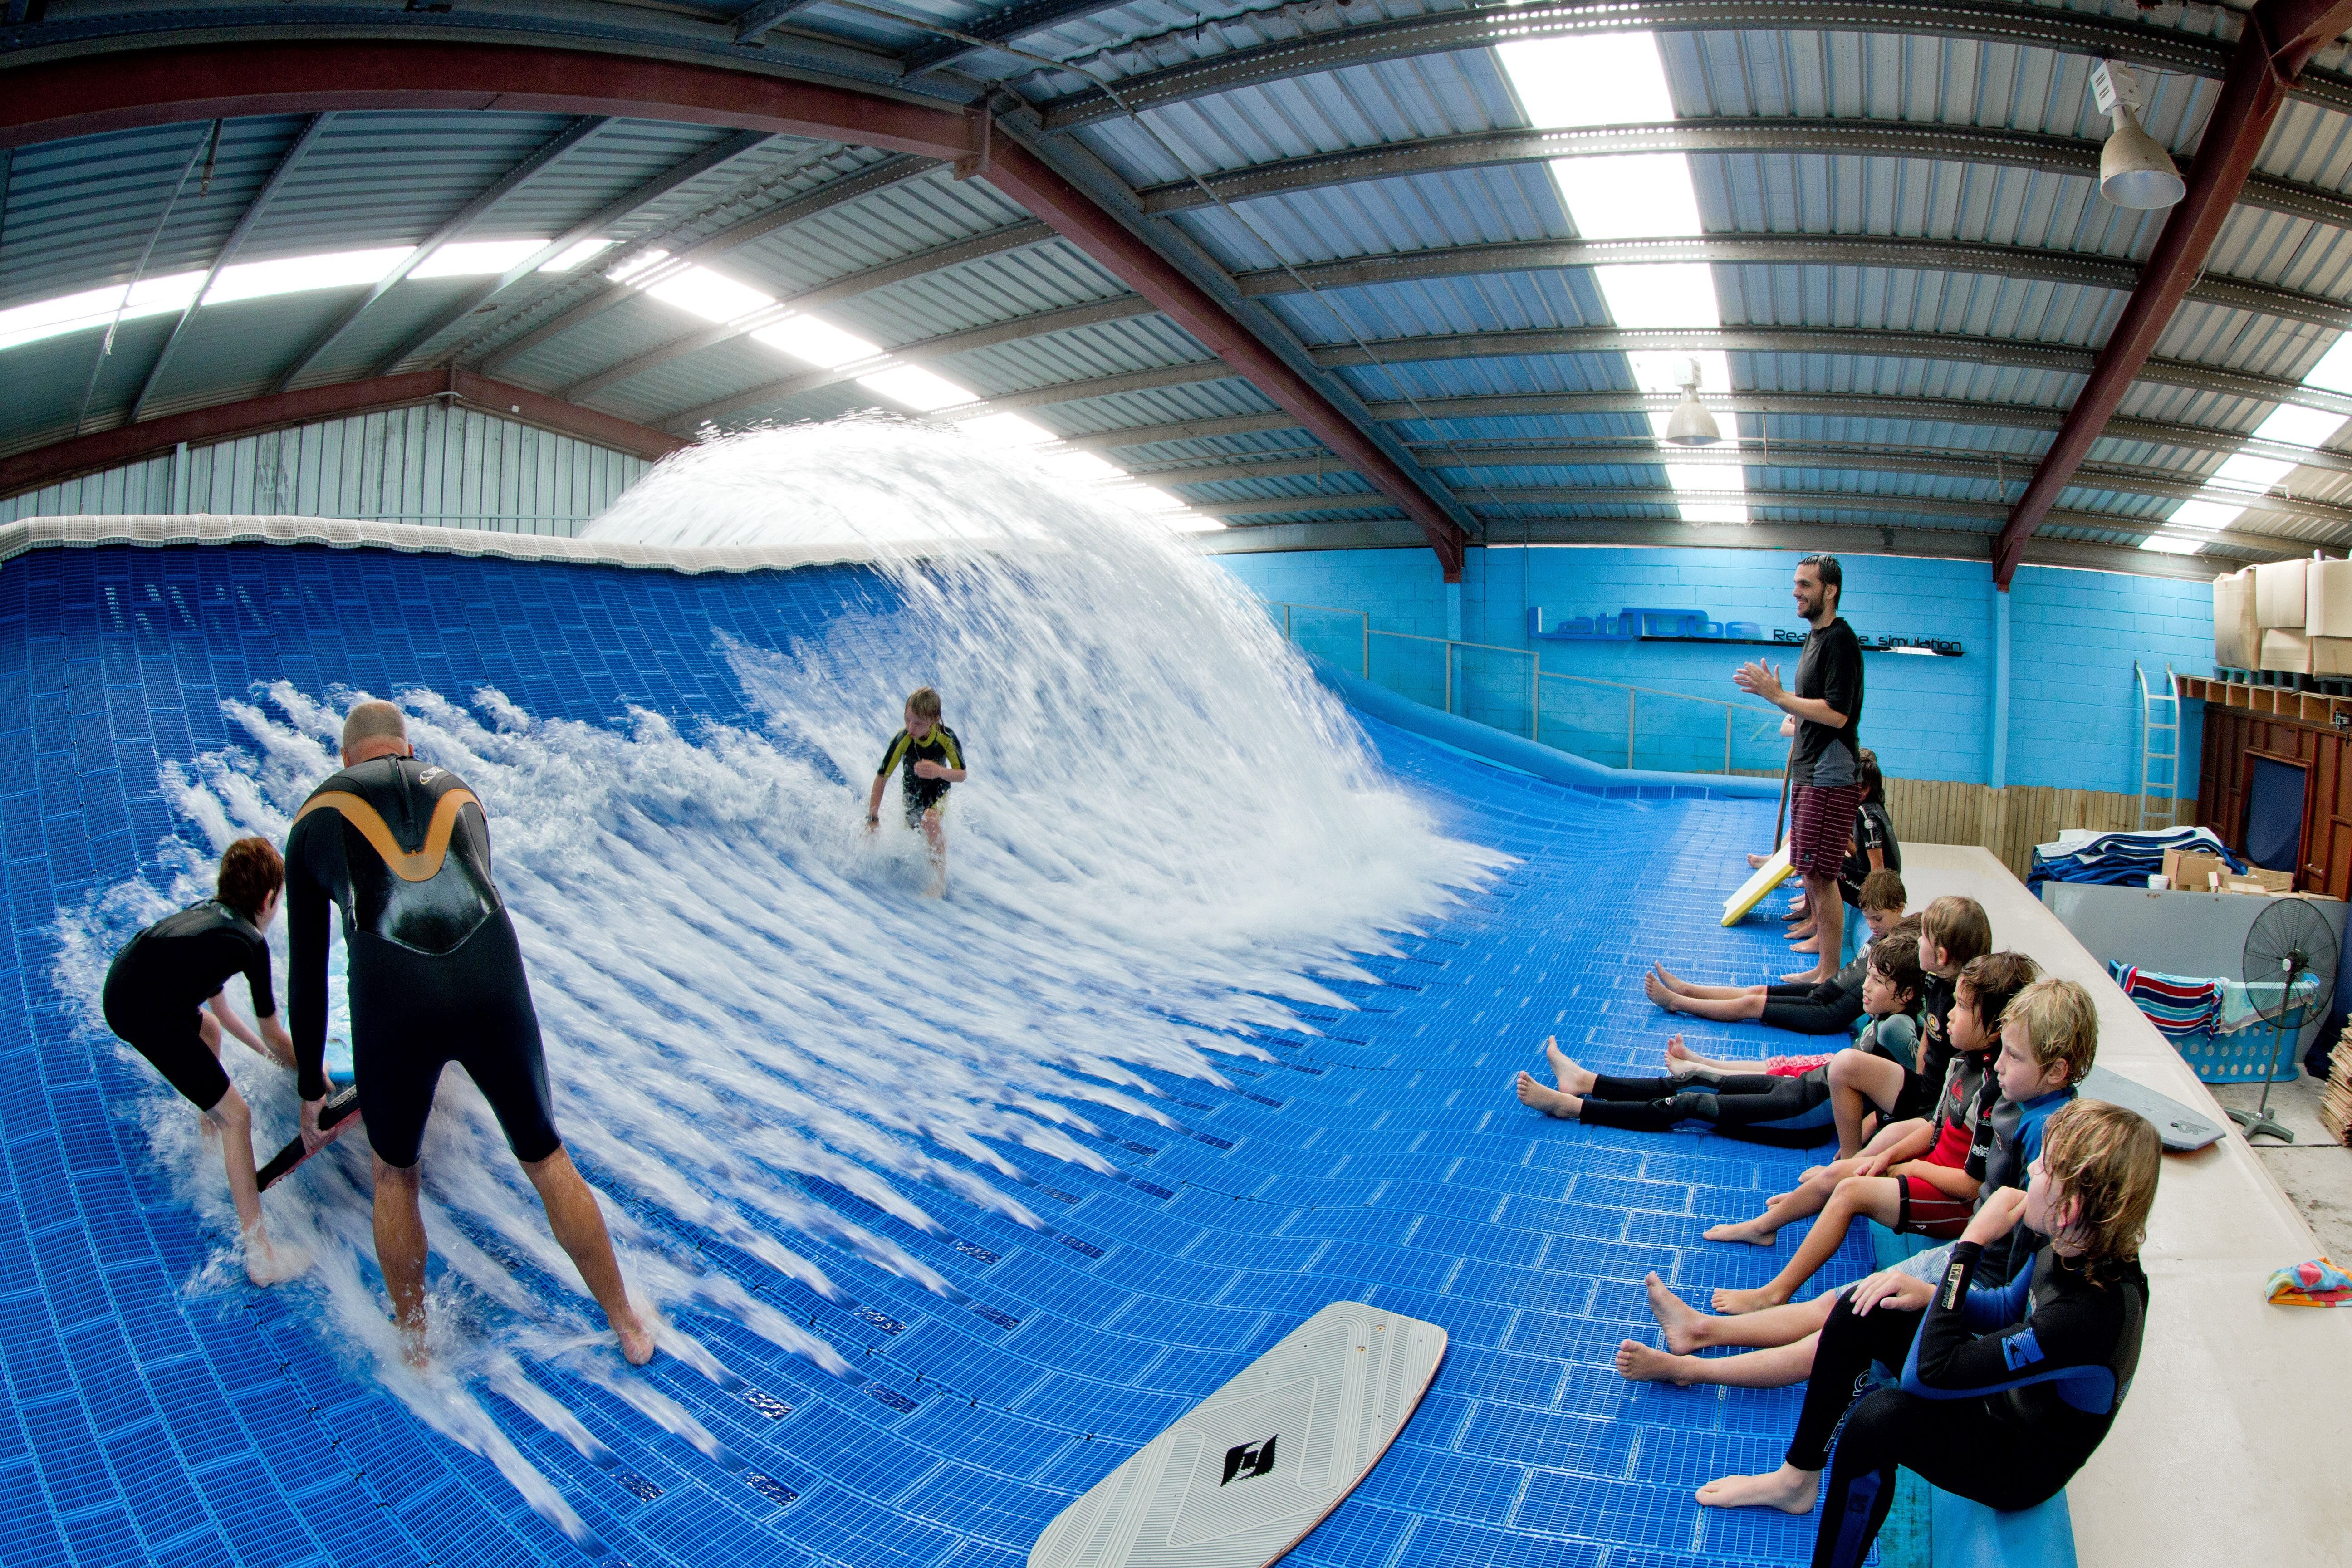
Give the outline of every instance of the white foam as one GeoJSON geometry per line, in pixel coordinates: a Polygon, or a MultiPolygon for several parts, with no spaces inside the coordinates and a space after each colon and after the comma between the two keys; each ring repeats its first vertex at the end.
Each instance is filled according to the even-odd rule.
{"type": "MultiPolygon", "coordinates": [[[[728,439],[666,461],[598,527],[607,536],[698,543],[794,541],[845,528],[870,545],[892,591],[784,649],[720,645],[758,720],[730,724],[618,710],[592,724],[532,715],[505,693],[398,691],[421,754],[464,775],[488,810],[498,878],[527,954],[564,1136],[591,1171],[832,1300],[857,1294],[808,1254],[813,1237],[940,1293],[950,1286],[896,1242],[809,1195],[799,1176],[835,1182],[925,1231],[942,1226],[915,1193],[929,1185],[1035,1226],[1024,1192],[942,1156],[952,1150],[986,1171],[1053,1182],[1057,1161],[1106,1172],[1111,1163],[1081,1140],[1105,1107],[1173,1123],[1141,1067],[1219,1082],[1202,1044],[1251,1050],[1223,1032],[1293,1020],[1282,999],[1335,1001],[1309,974],[1356,973],[1349,956],[1436,912],[1492,861],[1451,839],[1371,762],[1356,728],[1241,591],[1149,519],[1118,511],[1019,458],[920,427],[860,423],[728,439]],[[939,687],[972,773],[950,797],[951,896],[927,901],[920,845],[887,798],[881,836],[863,832],[865,793],[908,689],[939,687]]],[[[350,1365],[369,1367],[436,1428],[485,1454],[567,1531],[582,1528],[483,1414],[469,1387],[485,1381],[577,1445],[558,1405],[517,1390],[529,1364],[555,1357],[625,1383],[625,1371],[479,1096],[448,1073],[425,1148],[438,1373],[421,1380],[401,1369],[373,1258],[363,1142],[355,1136],[266,1199],[272,1230],[320,1260],[299,1291],[350,1365]]],[[[92,1025],[107,958],[132,929],[205,892],[212,855],[242,832],[282,839],[294,809],[334,763],[329,749],[353,694],[278,687],[223,704],[241,743],[163,770],[182,830],[164,853],[168,885],[129,882],[63,918],[58,977],[92,1025]]],[[[839,1374],[841,1355],[667,1235],[605,1204],[633,1286],[662,1309],[719,1313],[839,1374]]],[[[235,1233],[216,1152],[160,1080],[142,1102],[153,1151],[207,1223],[235,1233]]],[[[264,1152],[291,1131],[289,1076],[231,1046],[228,1065],[257,1110],[264,1152]]]]}

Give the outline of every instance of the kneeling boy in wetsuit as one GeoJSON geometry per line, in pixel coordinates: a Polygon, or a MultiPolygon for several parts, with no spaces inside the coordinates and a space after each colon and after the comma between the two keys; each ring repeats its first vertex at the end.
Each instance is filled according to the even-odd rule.
{"type": "MultiPolygon", "coordinates": [[[[1596,1125],[1659,1132],[1690,1125],[1737,1139],[1784,1147],[1808,1147],[1833,1137],[1826,1061],[1799,1074],[1726,1073],[1702,1069],[1664,1078],[1636,1079],[1610,1077],[1581,1068],[1548,1040],[1546,1046],[1559,1088],[1547,1089],[1524,1070],[1517,1076],[1517,1091],[1521,1101],[1553,1116],[1596,1125]]],[[[1917,1037],[1914,1016],[1920,992],[1915,927],[1907,923],[1895,927],[1872,945],[1861,997],[1872,1020],[1857,1047],[1906,1062],[1916,1059],[1917,1037]]],[[[1679,1035],[1668,1044],[1670,1059],[1682,1046],[1679,1035]]],[[[1892,1100],[1883,1109],[1891,1114],[1897,1109],[1892,1100]]]]}
{"type": "Polygon", "coordinates": [[[1781,1467],[1770,1475],[1721,1477],[1696,1493],[1707,1507],[1773,1507],[1800,1516],[1812,1511],[1825,1467],[1830,1485],[1811,1559],[1813,1568],[1854,1568],[1864,1562],[1892,1504],[1898,1465],[1950,1492],[2005,1512],[2032,1508],[2057,1494],[2102,1442],[2131,1385],[2141,1345],[2149,1288],[2137,1257],[2158,1179],[2162,1146],[2155,1128],[2130,1110],[2080,1100],[2053,1116],[2027,1191],[2000,1191],[1963,1230],[1941,1280],[1928,1283],[1890,1270],[1839,1300],[1822,1333],[1798,1426],[1781,1467]],[[1978,1284],[1981,1250],[2021,1224],[2051,1239],[2006,1287],[1978,1284]],[[1901,1385],[1854,1397],[1858,1381],[1874,1362],[1902,1368],[1901,1385]]]}
{"type": "Polygon", "coordinates": [[[342,732],[342,769],[318,786],[298,813],[287,846],[290,1000],[305,1129],[313,1129],[328,1086],[323,1071],[330,907],[339,910],[346,949],[354,1064],[361,1110],[374,1152],[374,1234],[378,1256],[412,1363],[425,1363],[425,1237],[419,1203],[421,1143],[441,1071],[452,1060],[463,1067],[483,1094],[543,1203],[552,1229],[618,1335],[626,1360],[641,1365],[654,1354],[654,1336],[629,1301],[602,1215],[555,1129],[541,1041],[515,931],[493,879],[485,810],[459,777],[415,759],[398,708],[372,700],[352,709],[342,732]]]}
{"type": "Polygon", "coordinates": [[[1875,1135],[1859,1155],[1811,1171],[1794,1190],[1779,1195],[1755,1220],[1711,1227],[1705,1238],[1771,1246],[1780,1228],[1810,1214],[1821,1214],[1788,1266],[1765,1286],[1752,1289],[1717,1289],[1712,1300],[1717,1312],[1746,1312],[1787,1303],[1810,1277],[1834,1255],[1855,1215],[1871,1218],[1897,1230],[1948,1240],[1965,1228],[1983,1181],[1992,1136],[1987,1116],[2000,1089],[1990,1069],[2008,1005],[2039,975],[2032,960],[2006,951],[1974,959],[1961,971],[1948,1026],[1952,1055],[1933,1119],[1891,1122],[1875,1135]]]}
{"type": "MultiPolygon", "coordinates": [[[[247,1271],[257,1285],[280,1282],[307,1268],[308,1257],[291,1247],[272,1247],[264,1228],[251,1141],[251,1112],[218,1059],[223,1028],[256,1052],[285,1067],[295,1066],[294,1046],[278,1016],[269,950],[262,932],[277,916],[283,882],[283,863],[277,848],[260,837],[247,837],[231,844],[221,858],[215,896],[169,916],[136,934],[113,959],[101,996],[109,1027],[135,1048],[200,1111],[220,1137],[229,1185],[243,1235],[247,1271]],[[236,973],[247,976],[259,1035],[247,1028],[226,997],[224,982],[236,973]]],[[[304,1136],[312,1146],[331,1141],[341,1129],[318,1134],[313,1119],[304,1136]]]]}
{"type": "Polygon", "coordinates": [[[876,775],[869,795],[866,822],[869,833],[878,826],[880,801],[891,772],[902,768],[902,807],[907,826],[922,830],[928,841],[934,876],[926,896],[943,897],[947,882],[943,814],[950,785],[966,781],[967,773],[960,742],[952,731],[940,721],[942,707],[939,692],[926,685],[910,694],[904,706],[902,730],[893,737],[876,775]]]}

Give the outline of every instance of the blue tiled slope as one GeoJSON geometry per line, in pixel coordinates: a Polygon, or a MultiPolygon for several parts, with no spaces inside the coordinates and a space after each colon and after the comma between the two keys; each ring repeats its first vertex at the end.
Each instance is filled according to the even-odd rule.
{"type": "MultiPolygon", "coordinates": [[[[1654,1267],[1684,1291],[1762,1281],[1785,1254],[1704,1244],[1700,1230],[1784,1184],[1804,1157],[1717,1141],[1588,1131],[1532,1116],[1509,1093],[1548,1032],[1601,1068],[1654,1063],[1664,1032],[1634,978],[1653,953],[1681,954],[1702,977],[1760,973],[1772,957],[1762,931],[1720,931],[1714,919],[1743,848],[1769,834],[1763,805],[1577,797],[1382,730],[1381,752],[1461,832],[1522,858],[1507,877],[1371,968],[1392,984],[1343,987],[1361,1011],[1318,1016],[1326,1034],[1262,1037],[1275,1062],[1224,1058],[1231,1092],[1170,1079],[1185,1133],[1110,1114],[1098,1146],[1125,1181],[1023,1155],[1056,1196],[1028,1191],[1055,1230],[1033,1234],[927,1187],[917,1195],[956,1236],[924,1237],[821,1182],[808,1190],[922,1258],[981,1308],[948,1302],[815,1237],[795,1238],[861,1309],[824,1304],[713,1246],[711,1258],[819,1331],[870,1377],[840,1383],[719,1318],[683,1319],[748,1381],[727,1390],[666,1359],[646,1378],[714,1435],[715,1456],[664,1431],[606,1391],[534,1368],[613,1451],[600,1468],[494,1397],[488,1404],[614,1554],[633,1564],[1001,1565],[1017,1563],[1048,1519],[1152,1433],[1328,1300],[1361,1298],[1444,1324],[1453,1345],[1429,1397],[1381,1468],[1292,1559],[1308,1564],[1790,1563],[1804,1556],[1811,1521],[1699,1512],[1688,1490],[1713,1472],[1775,1462],[1798,1393],[1687,1392],[1623,1385],[1606,1364],[1619,1337],[1649,1331],[1638,1279],[1654,1267]]],[[[721,633],[761,647],[817,637],[845,605],[887,608],[881,584],[850,569],[719,579],[442,558],[256,548],[38,552],[0,570],[0,823],[9,925],[0,1020],[0,1563],[247,1565],[579,1563],[583,1555],[481,1462],[338,1367],[298,1292],[184,1290],[212,1247],[149,1163],[129,1107],[142,1081],[74,1020],[49,980],[56,909],[146,868],[173,825],[157,786],[158,763],[230,743],[217,705],[259,681],[463,693],[493,684],[540,715],[605,721],[635,703],[677,717],[751,718],[716,646],[721,633]]],[[[1857,1237],[1832,1274],[1861,1273],[1867,1249],[1857,1237]]]]}

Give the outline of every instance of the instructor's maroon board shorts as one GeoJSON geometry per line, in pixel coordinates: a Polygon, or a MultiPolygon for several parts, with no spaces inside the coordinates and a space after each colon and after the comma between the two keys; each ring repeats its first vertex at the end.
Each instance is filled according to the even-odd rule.
{"type": "Polygon", "coordinates": [[[1806,784],[1795,785],[1795,808],[1790,837],[1790,858],[1792,871],[1801,878],[1810,876],[1834,879],[1842,871],[1856,813],[1864,790],[1857,784],[1825,788],[1806,784]]]}

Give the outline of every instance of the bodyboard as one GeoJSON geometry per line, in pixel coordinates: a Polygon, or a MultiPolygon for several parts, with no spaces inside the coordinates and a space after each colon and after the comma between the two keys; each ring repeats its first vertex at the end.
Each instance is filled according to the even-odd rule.
{"type": "Polygon", "coordinates": [[[1437,1370],[1448,1339],[1443,1327],[1357,1302],[1338,1300],[1321,1310],[1075,1500],[1046,1527],[1029,1554],[1030,1568],[1268,1568],[1319,1524],[1370,1472],[1406,1425],[1437,1370]]]}
{"type": "Polygon", "coordinates": [[[1726,900],[1721,924],[1727,927],[1735,925],[1743,918],[1790,873],[1789,848],[1784,844],[1726,900]]]}
{"type": "MultiPolygon", "coordinates": [[[[265,1190],[292,1172],[316,1151],[306,1152],[299,1132],[256,1173],[258,1189],[265,1190]]],[[[332,1129],[357,1112],[359,1099],[355,1083],[339,1086],[320,1105],[320,1126],[322,1131],[332,1129]]]]}
{"type": "Polygon", "coordinates": [[[2089,1098],[2119,1106],[2142,1115],[2156,1126],[2167,1152],[2185,1152],[2203,1148],[2221,1138],[2224,1129],[2179,1102],[2139,1085],[2105,1068],[2095,1067],[2084,1080],[2079,1092],[2089,1098]]]}

